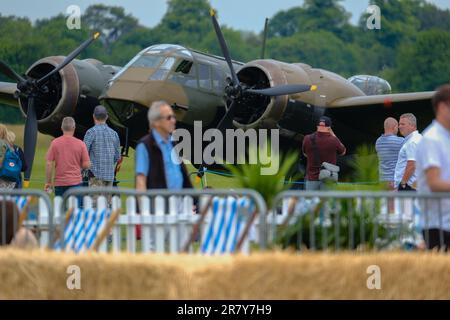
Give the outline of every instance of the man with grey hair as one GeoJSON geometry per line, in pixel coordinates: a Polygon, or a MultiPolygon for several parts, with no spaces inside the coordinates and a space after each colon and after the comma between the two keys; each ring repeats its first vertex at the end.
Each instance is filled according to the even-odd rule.
{"type": "Polygon", "coordinates": [[[141,139],[136,148],[136,164],[135,168],[136,174],[136,187],[138,190],[157,189],[166,189],[178,190],[184,188],[192,188],[192,186],[184,164],[180,161],[173,161],[177,157],[173,149],[173,145],[171,139],[171,134],[175,130],[176,120],[173,110],[167,102],[163,101],[157,101],[152,104],[148,112],[148,117],[150,133],[141,139]]]}
{"type": "Polygon", "coordinates": [[[88,172],[89,172],[89,187],[112,187],[113,185],[115,167],[120,158],[120,141],[117,133],[106,124],[108,117],[107,111],[105,107],[101,105],[95,107],[93,114],[93,118],[95,125],[86,132],[84,139],[92,165],[88,172]]]}
{"type": "MultiPolygon", "coordinates": [[[[175,130],[176,120],[173,110],[167,102],[163,101],[157,101],[152,104],[148,112],[148,117],[150,132],[140,140],[136,148],[136,160],[135,164],[136,180],[136,189],[140,191],[145,191],[149,189],[165,189],[178,190],[184,188],[193,188],[184,163],[180,161],[173,161],[178,158],[174,151],[171,139],[171,134],[175,130]]],[[[140,225],[136,225],[136,238],[140,239],[140,225]]]]}
{"type": "Polygon", "coordinates": [[[407,113],[400,116],[399,125],[400,134],[405,137],[404,143],[400,150],[395,170],[395,177],[394,175],[395,187],[400,191],[416,191],[416,182],[417,178],[415,173],[416,153],[417,147],[423,136],[417,131],[417,121],[415,116],[411,113],[407,113]]]}
{"type": "Polygon", "coordinates": [[[44,188],[48,193],[54,185],[55,196],[61,196],[69,189],[75,187],[80,186],[82,181],[81,173],[81,169],[88,169],[90,166],[90,161],[86,146],[82,141],[74,137],[75,128],[76,128],[75,120],[71,117],[65,117],[62,121],[61,127],[63,135],[53,140],[47,153],[46,178],[46,183],[44,188]],[[55,167],[54,182],[53,179],[53,173],[55,167]]]}

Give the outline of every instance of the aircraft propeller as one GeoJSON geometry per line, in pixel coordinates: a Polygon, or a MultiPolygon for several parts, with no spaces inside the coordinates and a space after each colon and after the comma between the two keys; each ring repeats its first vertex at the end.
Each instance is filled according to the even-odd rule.
{"type": "Polygon", "coordinates": [[[220,27],[216,18],[216,14],[214,10],[211,11],[212,22],[224,57],[230,69],[231,77],[228,86],[225,91],[227,97],[231,102],[224,116],[219,123],[217,129],[222,130],[225,128],[230,127],[234,114],[236,103],[244,94],[257,94],[271,97],[276,96],[287,95],[316,90],[317,87],[313,85],[295,84],[283,85],[262,89],[252,89],[241,84],[234,69],[231,57],[227,45],[220,27]]]}
{"type": "Polygon", "coordinates": [[[37,119],[35,106],[36,100],[49,92],[49,88],[45,85],[51,76],[57,73],[74,59],[95,40],[100,36],[100,32],[96,32],[88,39],[72,52],[54,69],[39,79],[34,79],[28,76],[23,77],[16,72],[4,62],[0,60],[0,71],[9,78],[17,82],[17,90],[15,94],[16,99],[20,97],[27,99],[27,116],[24,131],[24,156],[28,167],[24,175],[24,187],[28,187],[34,158],[36,145],[38,128],[37,127],[37,119]]]}
{"type": "Polygon", "coordinates": [[[261,53],[261,59],[265,59],[266,44],[268,33],[268,28],[269,18],[266,18],[265,21],[264,29],[263,34],[262,50],[261,53]]]}
{"type": "MultiPolygon", "coordinates": [[[[261,89],[253,89],[242,84],[240,82],[234,69],[231,57],[227,45],[220,27],[217,20],[215,11],[212,8],[210,12],[212,21],[222,52],[230,71],[231,79],[228,79],[228,85],[225,90],[228,101],[231,101],[225,114],[219,122],[216,128],[221,131],[231,127],[234,116],[235,110],[239,100],[243,95],[248,94],[264,95],[269,97],[287,95],[316,90],[318,88],[314,85],[294,84],[284,85],[261,89]]],[[[205,168],[203,163],[199,170],[197,175],[200,179],[203,176],[205,168]]],[[[267,31],[267,25],[268,21],[266,19],[265,34],[267,31]]],[[[265,48],[263,47],[262,55],[264,55],[265,48]]]]}

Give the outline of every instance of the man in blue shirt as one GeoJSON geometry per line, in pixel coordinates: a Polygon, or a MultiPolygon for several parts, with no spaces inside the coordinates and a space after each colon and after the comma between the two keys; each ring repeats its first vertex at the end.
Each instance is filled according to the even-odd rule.
{"type": "Polygon", "coordinates": [[[174,152],[171,135],[175,129],[176,119],[172,109],[165,101],[159,101],[153,103],[148,112],[148,116],[150,133],[141,139],[136,148],[136,163],[135,167],[136,173],[136,189],[143,191],[149,189],[165,189],[178,190],[184,188],[192,188],[190,180],[184,165],[174,152]]]}
{"type": "Polygon", "coordinates": [[[120,140],[117,133],[106,124],[107,119],[108,117],[106,107],[99,105],[94,110],[93,117],[95,125],[86,132],[84,139],[89,155],[91,161],[91,165],[89,177],[89,186],[100,187],[110,187],[113,185],[115,168],[116,164],[120,158],[120,140]]]}
{"type": "Polygon", "coordinates": [[[404,142],[404,138],[398,137],[398,123],[396,119],[390,117],[385,120],[384,125],[384,134],[377,139],[375,146],[379,161],[379,180],[388,184],[388,185],[391,190],[395,188],[394,181],[395,168],[397,163],[399,152],[404,142]]]}

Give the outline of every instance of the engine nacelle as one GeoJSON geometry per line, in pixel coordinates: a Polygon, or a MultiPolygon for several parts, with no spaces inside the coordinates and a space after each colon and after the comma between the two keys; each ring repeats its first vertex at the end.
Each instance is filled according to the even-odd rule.
{"type": "MultiPolygon", "coordinates": [[[[48,94],[45,95],[45,99],[36,99],[35,108],[38,121],[38,128],[40,132],[56,136],[60,133],[61,122],[64,117],[72,115],[75,111],[78,102],[79,92],[79,81],[77,73],[73,65],[69,64],[58,73],[51,77],[47,84],[48,90],[48,94]]],[[[53,70],[57,65],[63,61],[63,57],[47,57],[36,62],[27,70],[26,74],[33,78],[38,79],[53,70]]],[[[19,102],[22,113],[26,116],[27,113],[28,99],[24,98],[20,98],[19,102]]]]}
{"type": "MultiPolygon", "coordinates": [[[[61,135],[61,122],[64,117],[69,116],[77,117],[77,136],[83,135],[86,127],[90,127],[93,123],[92,118],[92,109],[98,102],[98,97],[102,92],[107,82],[116,72],[118,68],[103,65],[100,61],[92,59],[85,60],[74,60],[49,79],[47,83],[48,92],[42,94],[35,102],[35,108],[38,121],[38,128],[41,133],[57,136],[61,135]]],[[[41,59],[36,62],[27,70],[26,74],[32,78],[38,79],[45,75],[51,71],[65,59],[61,56],[54,56],[41,59]]],[[[20,98],[19,101],[21,111],[26,117],[28,102],[26,98],[20,98]]]]}
{"type": "MultiPolygon", "coordinates": [[[[251,128],[274,128],[282,117],[286,108],[288,101],[288,96],[267,97],[262,95],[246,94],[236,107],[234,125],[238,128],[246,129],[251,128]]],[[[287,84],[288,82],[279,62],[272,60],[255,60],[245,65],[239,70],[238,75],[239,81],[246,86],[258,89],[267,88],[287,84]]]]}

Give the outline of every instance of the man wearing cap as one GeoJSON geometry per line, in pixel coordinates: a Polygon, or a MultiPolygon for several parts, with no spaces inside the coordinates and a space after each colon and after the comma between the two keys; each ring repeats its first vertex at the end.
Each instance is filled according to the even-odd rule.
{"type": "Polygon", "coordinates": [[[305,190],[323,190],[326,186],[324,182],[319,179],[320,170],[323,163],[326,162],[333,165],[336,165],[338,155],[342,156],[347,151],[345,147],[335,135],[331,128],[332,123],[330,117],[322,116],[319,120],[317,126],[317,130],[315,133],[305,136],[303,140],[302,150],[304,155],[307,157],[307,164],[305,182],[305,190]]]}
{"type": "Polygon", "coordinates": [[[89,171],[89,186],[100,187],[110,187],[113,185],[114,177],[114,172],[116,164],[119,160],[120,156],[120,141],[117,133],[106,124],[108,117],[106,107],[99,105],[94,109],[93,118],[95,126],[88,130],[85,135],[84,139],[89,155],[91,162],[91,167],[89,171]]]}

